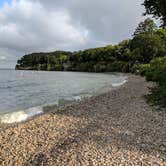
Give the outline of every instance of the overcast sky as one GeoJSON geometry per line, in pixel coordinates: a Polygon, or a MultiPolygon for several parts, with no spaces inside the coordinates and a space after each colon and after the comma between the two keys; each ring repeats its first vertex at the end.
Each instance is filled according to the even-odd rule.
{"type": "Polygon", "coordinates": [[[137,24],[145,18],[142,15],[144,8],[141,4],[144,0],[0,0],[0,68],[14,67],[16,60],[25,54],[33,52],[43,51],[66,50],[77,50],[117,43],[125,39],[130,38],[137,24]]]}

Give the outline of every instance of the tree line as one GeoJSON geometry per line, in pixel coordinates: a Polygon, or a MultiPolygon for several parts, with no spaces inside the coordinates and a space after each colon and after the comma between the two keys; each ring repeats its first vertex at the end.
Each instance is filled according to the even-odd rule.
{"type": "Polygon", "coordinates": [[[153,81],[157,82],[157,86],[151,89],[152,93],[147,96],[148,101],[150,101],[154,104],[158,104],[166,108],[166,0],[145,0],[143,4],[146,10],[145,15],[150,14],[157,18],[161,20],[161,26],[162,27],[158,28],[152,19],[148,18],[144,21],[139,24],[134,33],[132,38],[128,40],[125,40],[116,45],[109,45],[104,47],[88,49],[87,50],[71,52],[63,51],[58,51],[47,53],[34,53],[24,56],[17,62],[16,69],[24,70],[28,70],[69,71],[99,72],[130,72],[142,75],[146,77],[147,81],[153,81]]]}
{"type": "Polygon", "coordinates": [[[148,63],[155,57],[160,57],[166,55],[166,28],[160,28],[158,29],[153,20],[149,19],[149,18],[139,24],[134,33],[132,39],[125,40],[116,45],[110,45],[103,47],[89,49],[81,51],[70,52],[64,51],[58,51],[46,53],[35,53],[29,54],[24,56],[17,62],[16,69],[37,70],[60,71],[73,71],[96,72],[112,72],[116,71],[121,72],[134,72],[136,64],[144,64],[148,63]]]}

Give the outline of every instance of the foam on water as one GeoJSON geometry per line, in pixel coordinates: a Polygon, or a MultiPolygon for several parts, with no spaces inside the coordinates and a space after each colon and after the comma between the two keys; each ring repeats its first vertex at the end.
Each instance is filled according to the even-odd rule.
{"type": "Polygon", "coordinates": [[[114,87],[117,87],[121,86],[127,82],[127,80],[125,80],[119,83],[112,83],[113,88],[114,87]]]}
{"type": "Polygon", "coordinates": [[[93,96],[89,94],[85,94],[83,95],[78,95],[73,97],[74,101],[80,101],[85,98],[89,98],[93,96]]]}
{"type": "Polygon", "coordinates": [[[1,115],[0,116],[0,122],[6,124],[16,123],[24,121],[36,115],[38,115],[43,113],[43,111],[42,107],[35,107],[22,111],[20,111],[8,113],[1,115]]]}

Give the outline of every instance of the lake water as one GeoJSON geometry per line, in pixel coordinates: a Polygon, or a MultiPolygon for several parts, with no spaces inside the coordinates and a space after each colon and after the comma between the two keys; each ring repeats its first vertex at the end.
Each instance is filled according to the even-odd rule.
{"type": "Polygon", "coordinates": [[[4,70],[0,70],[0,123],[10,123],[19,122],[25,120],[30,117],[34,116],[34,115],[43,113],[43,107],[49,105],[60,105],[64,103],[64,101],[69,101],[80,100],[85,97],[89,97],[107,91],[112,87],[121,86],[126,80],[126,76],[119,73],[109,74],[86,73],[76,72],[57,72],[35,71],[26,71],[4,70]]]}

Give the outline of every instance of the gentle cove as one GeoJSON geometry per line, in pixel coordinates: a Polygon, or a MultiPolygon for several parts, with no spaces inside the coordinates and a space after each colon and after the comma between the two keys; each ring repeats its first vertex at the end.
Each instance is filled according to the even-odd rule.
{"type": "Polygon", "coordinates": [[[80,100],[85,97],[89,97],[109,90],[113,87],[119,86],[126,82],[127,77],[122,74],[118,73],[101,74],[97,73],[92,73],[70,72],[58,72],[36,71],[26,71],[4,70],[0,70],[0,123],[10,123],[19,122],[25,120],[30,117],[34,116],[34,115],[43,113],[43,107],[49,105],[59,105],[66,101],[71,101],[80,100]]]}

